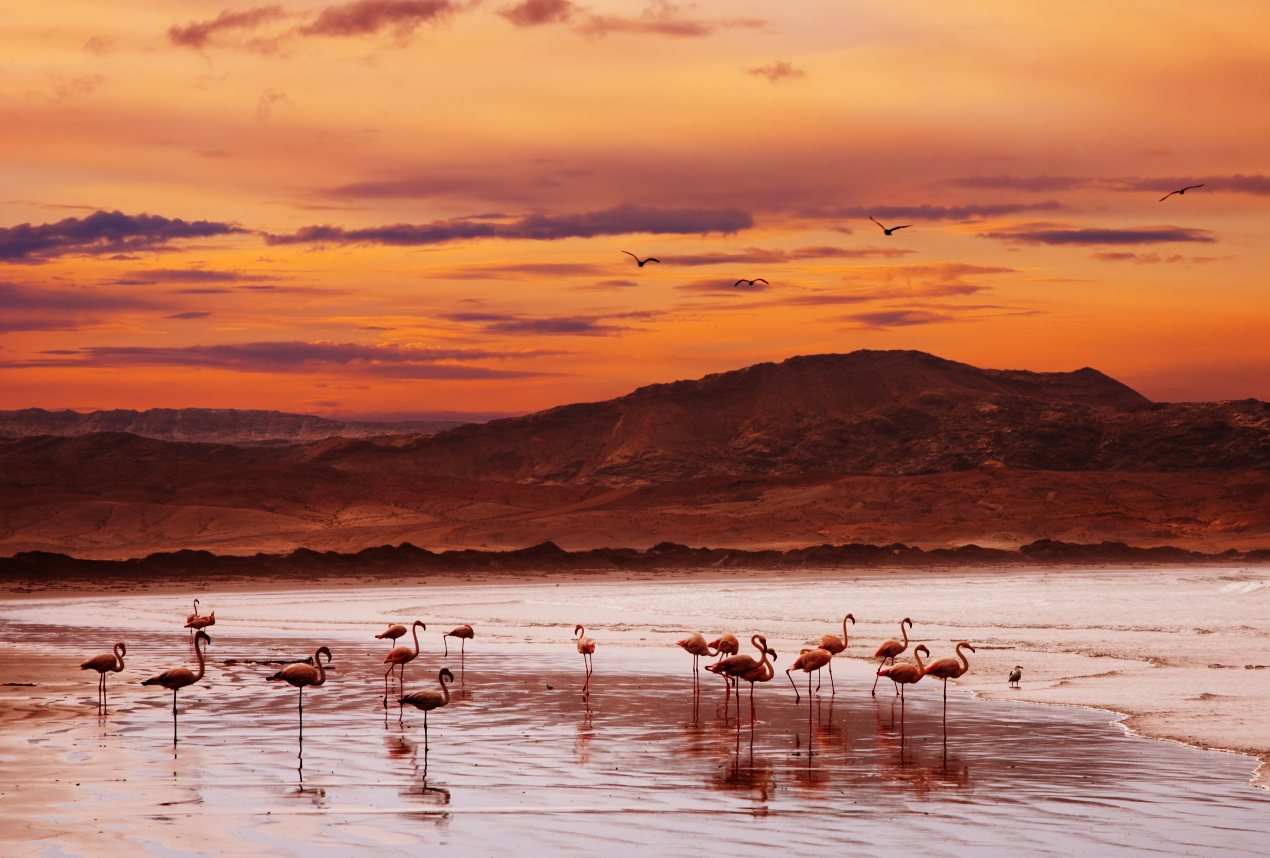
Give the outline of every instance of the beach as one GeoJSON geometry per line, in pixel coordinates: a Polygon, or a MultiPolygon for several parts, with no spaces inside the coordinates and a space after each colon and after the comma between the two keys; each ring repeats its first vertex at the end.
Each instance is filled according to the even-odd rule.
{"type": "Polygon", "coordinates": [[[1270,757],[1270,726],[1260,714],[1270,701],[1270,569],[1252,568],[842,571],[804,576],[728,573],[631,579],[609,573],[385,587],[363,580],[329,586],[274,582],[219,590],[9,594],[0,602],[1,844],[6,855],[346,853],[366,848],[413,855],[422,845],[445,854],[678,854],[716,846],[736,854],[846,846],[861,854],[892,854],[905,843],[921,843],[929,854],[1133,852],[1257,854],[1270,828],[1263,762],[1270,757]],[[673,641],[695,631],[765,634],[779,654],[774,681],[756,687],[756,722],[723,711],[723,682],[703,671],[694,695],[691,659],[673,641]],[[939,683],[929,678],[907,690],[902,708],[885,680],[873,698],[871,652],[911,616],[911,639],[946,657],[962,638],[976,645],[968,674],[950,685],[945,723],[939,683]],[[382,704],[384,625],[419,618],[421,655],[406,668],[406,690],[433,688],[442,665],[459,675],[451,704],[431,713],[425,752],[421,712],[382,704]],[[195,664],[183,620],[195,595],[216,617],[205,680],[179,693],[178,743],[174,749],[170,694],[137,683],[167,667],[195,664]],[[849,646],[810,704],[802,675],[798,700],[784,673],[802,645],[840,629],[844,613],[855,615],[849,646]],[[302,757],[294,689],[264,680],[277,666],[258,662],[303,658],[324,643],[335,653],[327,684],[305,691],[302,757]],[[126,639],[126,670],[108,677],[108,711],[96,715],[96,676],[78,663],[126,639]],[[568,639],[579,621],[598,642],[591,696],[582,701],[582,660],[568,639]],[[440,634],[465,621],[477,628],[463,659],[442,656],[440,634]],[[1009,689],[1005,677],[1015,663],[1025,667],[1021,689],[1009,689]]]}

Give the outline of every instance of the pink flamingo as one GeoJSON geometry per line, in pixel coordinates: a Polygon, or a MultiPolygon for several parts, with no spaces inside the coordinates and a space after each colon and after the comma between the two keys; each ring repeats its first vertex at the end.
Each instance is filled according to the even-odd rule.
{"type": "MultiPolygon", "coordinates": [[[[857,620],[849,613],[843,617],[841,638],[832,634],[823,634],[817,647],[828,652],[832,655],[836,655],[845,651],[848,645],[847,620],[854,624],[857,620]]],[[[832,660],[828,664],[831,683],[831,691],[836,695],[832,667],[832,660]]]]}
{"type": "MultiPolygon", "coordinates": [[[[739,642],[735,635],[728,633],[723,633],[713,641],[709,642],[708,646],[718,654],[721,660],[725,657],[739,654],[739,642]]],[[[732,681],[727,676],[723,677],[725,684],[725,712],[730,699],[730,694],[732,687],[732,681]]]]}
{"type": "Polygon", "coordinates": [[[694,693],[699,693],[699,657],[703,655],[708,656],[715,656],[718,652],[712,652],[709,644],[700,633],[694,633],[677,641],[677,645],[693,656],[693,674],[694,693]]]}
{"type": "Polygon", "coordinates": [[[331,652],[327,646],[320,646],[314,653],[312,665],[302,662],[296,662],[287,665],[273,675],[267,677],[267,681],[284,681],[299,690],[299,699],[298,706],[301,734],[303,727],[303,711],[302,704],[304,687],[318,687],[325,683],[326,677],[320,657],[325,654],[328,665],[332,658],[331,652]]]}
{"type": "MultiPolygon", "coordinates": [[[[903,641],[892,639],[883,642],[875,653],[875,657],[880,659],[879,670],[875,677],[875,681],[870,695],[875,696],[878,677],[882,675],[881,668],[889,659],[891,664],[895,664],[895,658],[906,650],[909,643],[905,626],[912,627],[912,620],[906,617],[900,623],[903,641]]],[[[897,694],[900,691],[897,685],[897,694]]]]}
{"type": "Polygon", "coordinates": [[[585,679],[583,693],[583,700],[588,699],[589,689],[589,683],[593,670],[593,655],[597,644],[592,638],[585,636],[585,627],[578,623],[574,632],[577,650],[584,658],[585,679]]]}
{"type": "Polygon", "coordinates": [[[441,692],[429,690],[417,691],[401,697],[398,703],[409,704],[424,712],[425,742],[425,753],[428,747],[428,712],[447,705],[451,699],[446,680],[453,682],[454,678],[452,672],[447,668],[442,668],[438,674],[438,681],[441,687],[441,692]]]}
{"type": "Polygon", "coordinates": [[[443,639],[443,645],[445,649],[443,656],[448,657],[448,642],[445,638],[452,637],[460,638],[461,644],[461,674],[464,670],[465,648],[465,640],[474,638],[474,630],[470,624],[464,624],[457,627],[451,631],[442,635],[443,639]]]}
{"type": "Polygon", "coordinates": [[[786,672],[796,695],[796,703],[800,698],[798,690],[792,678],[791,672],[795,670],[802,670],[807,673],[809,699],[812,695],[811,682],[811,673],[816,672],[832,662],[833,655],[824,648],[813,648],[803,649],[800,655],[786,672]]]}
{"type": "Polygon", "coordinates": [[[94,670],[99,673],[98,694],[98,711],[104,710],[106,703],[106,672],[121,672],[124,668],[123,658],[126,654],[126,643],[118,642],[114,645],[112,653],[103,653],[93,657],[81,664],[81,670],[94,670]]]}
{"type": "Polygon", "coordinates": [[[894,663],[888,667],[880,667],[878,673],[886,676],[897,684],[902,702],[904,697],[904,686],[908,684],[915,684],[923,677],[925,669],[921,659],[923,653],[929,656],[929,649],[923,644],[917,646],[914,652],[916,664],[904,663],[894,663]]]}
{"type": "Polygon", "coordinates": [[[384,677],[384,690],[383,707],[387,707],[387,699],[388,679],[394,669],[399,669],[399,688],[404,688],[404,666],[419,655],[418,628],[426,629],[426,624],[419,620],[415,620],[412,625],[412,633],[414,645],[413,650],[406,646],[398,646],[392,649],[383,659],[383,663],[389,665],[384,677]]]}
{"type": "Polygon", "coordinates": [[[386,630],[379,634],[375,635],[375,639],[388,640],[390,643],[390,650],[396,647],[396,641],[407,634],[407,629],[404,625],[398,624],[390,624],[386,630]]]}
{"type": "Polygon", "coordinates": [[[768,648],[766,637],[756,634],[751,637],[751,644],[762,653],[762,661],[757,661],[749,655],[735,655],[706,666],[707,670],[729,678],[738,685],[737,717],[739,726],[740,711],[739,694],[739,681],[744,680],[750,682],[751,726],[755,721],[755,713],[753,695],[755,682],[767,682],[774,676],[774,664],[768,661],[769,654],[773,660],[777,657],[776,651],[768,648]]]}
{"type": "Polygon", "coordinates": [[[965,674],[969,666],[967,658],[962,651],[964,647],[972,652],[977,652],[974,646],[964,640],[957,644],[955,649],[956,657],[945,657],[934,661],[925,667],[924,675],[934,676],[943,680],[943,710],[946,719],[947,693],[947,679],[956,679],[965,674]]]}
{"type": "Polygon", "coordinates": [[[142,686],[159,685],[173,692],[174,746],[176,743],[177,713],[177,694],[178,690],[194,684],[203,678],[205,671],[205,658],[203,649],[200,644],[210,644],[211,638],[204,630],[200,629],[195,633],[194,646],[198,662],[198,669],[197,673],[183,667],[173,668],[141,682],[142,686]]]}

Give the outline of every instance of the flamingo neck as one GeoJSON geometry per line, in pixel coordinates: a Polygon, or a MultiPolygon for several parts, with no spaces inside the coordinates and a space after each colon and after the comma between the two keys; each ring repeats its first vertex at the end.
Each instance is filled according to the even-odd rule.
{"type": "Polygon", "coordinates": [[[195,644],[196,655],[198,659],[198,669],[195,680],[196,681],[203,679],[205,668],[205,660],[203,650],[201,646],[203,643],[203,638],[196,637],[195,644]]]}
{"type": "Polygon", "coordinates": [[[920,676],[924,672],[924,667],[921,656],[921,652],[918,650],[914,650],[914,655],[916,666],[920,676]]]}
{"type": "Polygon", "coordinates": [[[842,622],[842,640],[845,647],[848,643],[847,618],[844,615],[842,622]]]}
{"type": "Polygon", "coordinates": [[[324,684],[325,680],[325,674],[321,658],[321,650],[317,650],[314,655],[314,661],[318,674],[318,680],[312,684],[315,686],[319,686],[324,684]]]}
{"type": "Polygon", "coordinates": [[[420,650],[420,647],[417,635],[419,626],[417,623],[412,625],[412,634],[414,645],[414,654],[417,658],[420,650]]]}
{"type": "Polygon", "coordinates": [[[751,637],[751,644],[762,653],[764,658],[766,658],[766,646],[760,643],[760,636],[756,634],[751,637]]]}
{"type": "Polygon", "coordinates": [[[967,645],[964,643],[959,643],[956,648],[956,656],[961,659],[962,665],[961,672],[964,674],[969,668],[968,658],[963,651],[963,648],[967,645]]]}
{"type": "Polygon", "coordinates": [[[904,646],[906,649],[909,642],[907,635],[907,631],[906,624],[902,622],[901,624],[901,628],[904,646]]]}
{"type": "Polygon", "coordinates": [[[121,672],[124,668],[123,656],[120,651],[121,646],[118,642],[113,649],[116,661],[116,664],[111,668],[112,672],[121,672]]]}
{"type": "Polygon", "coordinates": [[[448,685],[443,676],[439,675],[438,680],[440,685],[443,698],[443,705],[447,705],[450,701],[450,693],[448,689],[448,685]]]}

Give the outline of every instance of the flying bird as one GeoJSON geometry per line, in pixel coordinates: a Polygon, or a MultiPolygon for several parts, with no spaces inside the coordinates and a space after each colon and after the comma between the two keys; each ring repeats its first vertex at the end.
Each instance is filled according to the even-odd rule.
{"type": "Polygon", "coordinates": [[[1019,685],[1022,675],[1022,667],[1019,665],[1015,665],[1008,678],[1011,687],[1017,688],[1022,687],[1019,685]]]}
{"type": "Polygon", "coordinates": [[[646,263],[651,262],[660,263],[660,260],[655,258],[649,257],[642,260],[634,254],[623,250],[622,253],[632,257],[640,268],[644,267],[646,263]]]}
{"type": "Polygon", "coordinates": [[[875,657],[880,659],[879,670],[875,677],[875,682],[870,694],[875,696],[878,676],[883,676],[882,667],[889,660],[892,666],[895,662],[895,658],[906,650],[909,643],[905,626],[912,627],[912,619],[905,617],[900,624],[903,638],[902,642],[895,639],[889,639],[881,644],[875,653],[875,657]]]}
{"type": "Polygon", "coordinates": [[[1174,195],[1184,195],[1186,191],[1202,187],[1204,187],[1204,183],[1194,185],[1186,186],[1180,189],[1172,191],[1157,201],[1163,201],[1174,195]]]}
{"type": "Polygon", "coordinates": [[[126,644],[120,641],[114,645],[113,653],[103,653],[93,657],[81,664],[81,670],[94,670],[99,673],[98,694],[98,705],[99,711],[104,709],[106,700],[106,672],[121,672],[124,668],[123,658],[126,654],[126,644]]]}
{"type": "Polygon", "coordinates": [[[884,234],[888,236],[892,235],[895,231],[911,227],[913,225],[901,225],[888,228],[879,222],[870,215],[869,219],[879,226],[883,230],[884,234]]]}
{"type": "Polygon", "coordinates": [[[734,288],[743,284],[748,284],[752,286],[762,282],[765,285],[770,285],[768,281],[763,278],[756,278],[754,279],[739,279],[734,284],[734,288]]]}

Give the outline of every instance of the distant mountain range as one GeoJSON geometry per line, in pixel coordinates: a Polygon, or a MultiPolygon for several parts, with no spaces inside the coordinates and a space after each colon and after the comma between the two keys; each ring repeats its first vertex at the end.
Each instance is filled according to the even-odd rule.
{"type": "Polygon", "coordinates": [[[42,436],[0,441],[0,552],[38,550],[115,559],[178,549],[206,549],[223,554],[291,551],[297,547],[348,552],[401,541],[435,549],[518,548],[550,540],[567,549],[650,546],[663,541],[720,548],[785,549],[825,543],[907,544],[928,549],[970,544],[1005,550],[1046,539],[1082,543],[1110,541],[1208,551],[1270,547],[1270,404],[1258,401],[1158,404],[1093,369],[1051,373],[980,369],[913,351],[864,352],[798,357],[698,379],[645,387],[613,400],[567,406],[442,432],[325,439],[281,446],[245,446],[241,442],[177,443],[112,432],[61,438],[42,436]]]}
{"type": "Polygon", "coordinates": [[[83,413],[69,410],[53,411],[36,408],[0,411],[0,437],[22,437],[40,435],[74,436],[105,432],[124,432],[158,440],[234,444],[269,444],[311,441],[331,437],[361,438],[387,435],[432,434],[463,425],[465,420],[406,421],[391,422],[334,420],[316,416],[264,410],[213,409],[199,408],[133,410],[127,409],[101,410],[83,413]]]}

